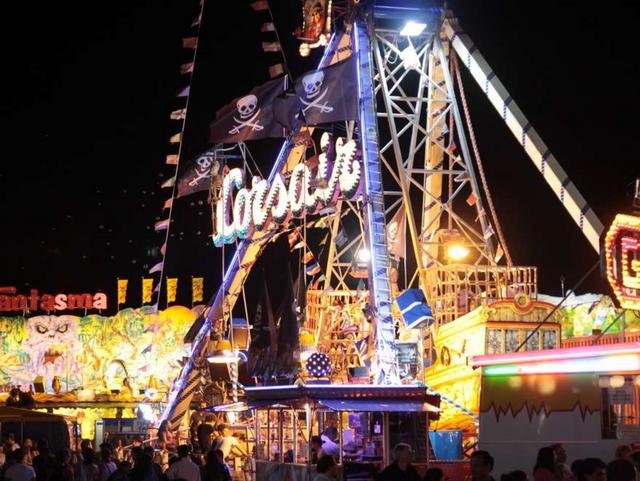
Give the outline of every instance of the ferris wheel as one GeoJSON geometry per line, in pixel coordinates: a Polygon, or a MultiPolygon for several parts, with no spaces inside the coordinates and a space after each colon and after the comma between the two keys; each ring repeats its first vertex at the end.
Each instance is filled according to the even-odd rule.
{"type": "MultiPolygon", "coordinates": [[[[314,292],[309,291],[305,329],[318,340],[315,347],[344,359],[359,354],[365,332],[355,331],[341,337],[350,322],[339,312],[345,305],[358,305],[370,321],[370,331],[366,333],[371,355],[356,359],[357,365],[367,364],[375,384],[401,384],[404,373],[398,368],[394,300],[407,289],[418,289],[433,309],[434,323],[421,334],[421,340],[428,343],[439,327],[469,312],[482,298],[503,299],[524,293],[530,296],[537,295],[537,273],[534,266],[514,266],[499,222],[484,172],[460,72],[466,68],[596,252],[604,227],[469,37],[459,26],[453,12],[443,8],[397,7],[397,2],[351,2],[333,10],[338,12],[318,67],[317,72],[349,60],[355,64],[352,79],[357,89],[357,118],[313,126],[302,120],[294,123],[265,180],[265,193],[281,183],[298,181],[307,195],[324,200],[323,209],[306,209],[303,204],[291,221],[284,211],[296,202],[290,197],[289,206],[273,203],[258,207],[278,210],[285,221],[261,229],[251,225],[246,205],[232,222],[224,214],[224,199],[217,215],[221,243],[226,235],[239,237],[237,247],[215,297],[187,336],[192,345],[191,356],[176,381],[163,417],[174,430],[180,423],[205,372],[202,368],[212,334],[226,332],[233,309],[255,262],[281,232],[302,232],[305,249],[316,253],[324,278],[315,277],[314,292]],[[312,185],[316,171],[340,164],[344,178],[337,174],[326,177],[343,189],[325,200],[316,192],[331,187],[321,183],[312,185]],[[307,241],[305,232],[311,221],[329,234],[321,249],[307,241]],[[224,229],[246,220],[245,236],[224,229]],[[312,154],[320,151],[318,167],[311,163],[312,154]],[[357,182],[357,188],[344,188],[348,182],[357,182]]],[[[244,126],[256,106],[248,95],[237,108],[244,126]]],[[[320,96],[323,76],[307,77],[303,86],[307,92],[320,96]]],[[[231,203],[231,189],[248,179],[225,179],[220,196],[228,195],[231,203]]],[[[309,97],[303,107],[323,108],[320,100],[309,97]]],[[[300,52],[308,53],[309,43],[300,52]]]]}

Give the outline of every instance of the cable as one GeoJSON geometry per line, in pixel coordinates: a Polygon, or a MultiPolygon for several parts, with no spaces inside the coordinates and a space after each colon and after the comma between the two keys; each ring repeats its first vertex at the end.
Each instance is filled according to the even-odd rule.
{"type": "Polygon", "coordinates": [[[453,54],[452,58],[463,107],[465,118],[469,132],[470,138],[483,187],[492,219],[495,226],[499,242],[503,249],[507,262],[508,268],[513,265],[512,259],[503,235],[502,229],[495,211],[493,201],[486,178],[477,144],[475,133],[472,124],[460,72],[457,61],[457,55],[453,54]]]}
{"type": "Polygon", "coordinates": [[[555,312],[566,300],[586,279],[600,264],[599,258],[584,276],[583,276],[572,289],[568,291],[561,301],[556,305],[542,321],[540,321],[534,330],[532,330],[522,343],[516,348],[514,352],[518,352],[528,341],[541,327],[555,312]]]}

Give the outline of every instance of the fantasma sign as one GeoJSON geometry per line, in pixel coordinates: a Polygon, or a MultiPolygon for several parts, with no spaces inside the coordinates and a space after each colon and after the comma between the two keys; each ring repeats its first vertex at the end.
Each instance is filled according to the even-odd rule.
{"type": "Polygon", "coordinates": [[[609,281],[621,306],[626,309],[640,310],[640,217],[618,214],[607,233],[605,240],[605,255],[607,275],[609,281]]]}
{"type": "Polygon", "coordinates": [[[285,224],[291,217],[302,218],[309,214],[313,214],[328,206],[333,205],[340,194],[351,199],[357,194],[361,176],[361,166],[356,157],[357,147],[354,140],[346,142],[344,138],[338,138],[333,146],[331,134],[324,133],[321,139],[321,152],[315,178],[310,168],[303,163],[296,165],[289,176],[288,186],[282,173],[276,174],[272,183],[259,177],[253,177],[251,189],[242,187],[245,179],[242,169],[231,169],[224,179],[221,198],[216,203],[216,220],[213,236],[214,245],[220,247],[224,244],[234,243],[237,238],[243,239],[250,237],[255,230],[263,231],[273,223],[279,225],[285,224]],[[238,189],[234,199],[232,194],[234,189],[238,189]]]}
{"type": "Polygon", "coordinates": [[[80,309],[95,309],[102,310],[107,309],[107,297],[105,293],[87,294],[40,294],[37,289],[31,289],[29,295],[16,294],[17,290],[15,287],[4,287],[0,289],[0,312],[21,312],[28,310],[32,312],[40,310],[49,312],[52,311],[60,311],[80,309]]]}

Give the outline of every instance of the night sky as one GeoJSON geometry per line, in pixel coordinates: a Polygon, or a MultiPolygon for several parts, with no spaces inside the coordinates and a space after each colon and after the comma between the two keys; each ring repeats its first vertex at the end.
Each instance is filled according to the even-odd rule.
{"type": "MultiPolygon", "coordinates": [[[[168,0],[164,1],[76,2],[9,2],[3,9],[4,23],[21,25],[20,35],[10,28],[1,28],[5,86],[1,102],[3,160],[0,167],[2,217],[0,286],[15,286],[23,292],[33,287],[48,293],[107,292],[114,312],[116,276],[130,279],[129,306],[139,306],[140,279],[159,259],[157,250],[165,235],[153,232],[153,223],[163,217],[162,206],[170,191],[159,187],[174,169],[164,164],[165,154],[174,153],[167,140],[178,131],[179,122],[169,120],[169,112],[183,105],[174,93],[186,83],[178,68],[192,55],[181,47],[181,38],[192,34],[189,26],[198,9],[197,0],[168,0]]],[[[606,8],[591,9],[585,2],[460,1],[449,3],[483,55],[606,226],[617,212],[629,210],[632,179],[640,174],[636,143],[640,102],[637,78],[637,32],[640,25],[640,6],[627,2],[606,2],[606,8]]],[[[464,75],[479,145],[501,222],[516,265],[538,265],[541,292],[559,295],[561,275],[569,287],[597,260],[597,256],[470,77],[464,75]]],[[[267,67],[279,61],[277,54],[262,53],[260,43],[272,39],[259,32],[266,14],[250,10],[248,0],[225,2],[225,15],[216,1],[208,0],[205,10],[184,145],[184,159],[207,148],[208,124],[219,108],[268,78],[267,67]]],[[[205,276],[205,297],[212,295],[220,279],[221,255],[210,243],[210,215],[205,192],[176,201],[168,249],[166,274],[180,279],[178,302],[190,304],[190,276],[205,276]]],[[[301,22],[301,8],[298,0],[271,0],[276,25],[280,31],[291,70],[295,77],[317,63],[319,50],[306,60],[297,55],[298,42],[290,34],[301,22]]],[[[251,149],[265,172],[274,158],[277,142],[265,142],[251,149]]],[[[610,292],[605,282],[596,271],[580,291],[610,292]]]]}

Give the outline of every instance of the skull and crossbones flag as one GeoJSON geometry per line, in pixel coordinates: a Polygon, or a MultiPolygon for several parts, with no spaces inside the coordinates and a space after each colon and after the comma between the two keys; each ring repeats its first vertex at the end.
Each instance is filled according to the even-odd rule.
{"type": "Polygon", "coordinates": [[[295,82],[295,90],[299,101],[302,114],[306,124],[311,125],[357,119],[358,109],[358,103],[356,68],[356,57],[352,55],[347,59],[325,68],[308,72],[295,82]]]}
{"type": "Polygon", "coordinates": [[[215,147],[209,149],[189,160],[177,183],[177,193],[176,197],[181,197],[198,192],[209,190],[212,178],[222,178],[222,174],[224,159],[215,156],[215,147]]]}
{"type": "Polygon", "coordinates": [[[236,99],[219,111],[216,121],[211,124],[210,142],[215,143],[235,143],[248,140],[253,140],[272,137],[285,137],[286,132],[282,125],[274,121],[273,101],[285,91],[285,78],[281,77],[270,81],[251,90],[247,96],[236,99]]]}

